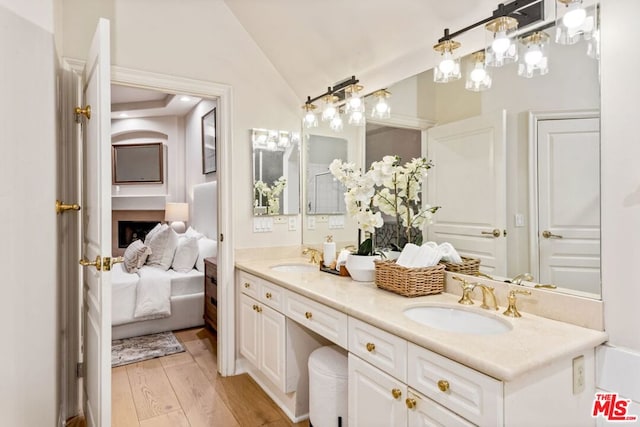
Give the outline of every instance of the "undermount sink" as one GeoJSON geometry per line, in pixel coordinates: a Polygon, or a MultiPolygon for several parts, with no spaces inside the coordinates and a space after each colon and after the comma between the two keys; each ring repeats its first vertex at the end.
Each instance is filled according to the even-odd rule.
{"type": "Polygon", "coordinates": [[[272,266],[269,268],[275,271],[282,272],[294,272],[298,273],[311,272],[318,271],[318,266],[314,264],[296,263],[287,263],[285,264],[280,264],[272,266]]]}
{"type": "Polygon", "coordinates": [[[500,318],[479,313],[465,309],[455,307],[435,306],[417,306],[404,310],[404,315],[417,322],[433,328],[446,331],[478,335],[488,335],[505,333],[512,329],[510,323],[500,318]]]}

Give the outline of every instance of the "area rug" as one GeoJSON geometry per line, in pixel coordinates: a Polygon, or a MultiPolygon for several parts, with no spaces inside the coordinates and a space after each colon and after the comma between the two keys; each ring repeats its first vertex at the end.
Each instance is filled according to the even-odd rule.
{"type": "Polygon", "coordinates": [[[112,367],[125,365],[172,354],[184,352],[184,348],[172,332],[163,332],[163,333],[113,340],[112,343],[112,367]]]}

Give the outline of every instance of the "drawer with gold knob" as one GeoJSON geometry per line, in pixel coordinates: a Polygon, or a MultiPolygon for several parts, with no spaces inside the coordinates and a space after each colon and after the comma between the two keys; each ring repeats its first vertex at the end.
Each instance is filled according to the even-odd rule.
{"type": "Polygon", "coordinates": [[[294,292],[288,292],[285,303],[285,310],[284,314],[291,319],[346,349],[347,347],[347,315],[327,306],[320,304],[294,292]]]}
{"type": "Polygon", "coordinates": [[[247,273],[243,272],[238,272],[238,278],[237,285],[240,292],[249,296],[257,300],[260,300],[259,293],[262,287],[262,280],[259,278],[247,273]]]}
{"type": "Polygon", "coordinates": [[[406,373],[407,341],[380,329],[358,319],[351,317],[349,319],[349,351],[355,354],[364,360],[402,381],[406,381],[406,373]]]}
{"type": "Polygon", "coordinates": [[[266,305],[282,313],[284,309],[284,301],[285,289],[266,281],[262,281],[262,287],[260,293],[260,300],[266,305]]]}

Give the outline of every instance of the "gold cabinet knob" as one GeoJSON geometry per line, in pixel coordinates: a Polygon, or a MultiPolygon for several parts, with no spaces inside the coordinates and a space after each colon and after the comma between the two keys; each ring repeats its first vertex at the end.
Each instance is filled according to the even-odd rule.
{"type": "Polygon", "coordinates": [[[373,343],[367,343],[366,346],[367,351],[370,352],[374,351],[375,349],[375,344],[373,343]]]}
{"type": "Polygon", "coordinates": [[[407,398],[405,401],[406,405],[408,409],[413,409],[416,407],[417,403],[415,399],[411,398],[407,398]]]}
{"type": "Polygon", "coordinates": [[[262,312],[262,307],[258,306],[257,307],[257,312],[260,313],[262,312]]]}
{"type": "Polygon", "coordinates": [[[246,282],[244,283],[244,287],[248,289],[251,286],[250,283],[246,282]]]}
{"type": "Polygon", "coordinates": [[[447,392],[448,391],[450,386],[448,381],[446,380],[439,380],[437,383],[438,388],[443,392],[447,392]]]}
{"type": "Polygon", "coordinates": [[[257,311],[257,307],[258,309],[257,305],[254,304],[252,307],[253,310],[256,311],[257,311]]]}
{"type": "Polygon", "coordinates": [[[399,399],[402,395],[402,393],[400,389],[395,388],[391,390],[391,393],[394,399],[399,399]]]}
{"type": "Polygon", "coordinates": [[[272,298],[272,294],[268,292],[265,294],[265,296],[267,299],[271,299],[272,298]]]}
{"type": "Polygon", "coordinates": [[[305,315],[306,319],[311,319],[312,317],[312,313],[310,312],[305,312],[305,315]]]}

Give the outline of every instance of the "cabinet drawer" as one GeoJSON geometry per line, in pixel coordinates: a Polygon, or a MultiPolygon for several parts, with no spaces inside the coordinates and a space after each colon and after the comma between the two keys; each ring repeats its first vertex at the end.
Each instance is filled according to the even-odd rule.
{"type": "Polygon", "coordinates": [[[382,370],[403,382],[406,382],[407,372],[407,341],[403,339],[388,333],[353,317],[349,317],[348,324],[348,339],[349,351],[382,370]]]}
{"type": "Polygon", "coordinates": [[[412,389],[408,389],[408,398],[406,404],[408,408],[408,426],[436,426],[459,427],[473,427],[474,425],[463,418],[457,415],[435,402],[412,389]]]}
{"type": "Polygon", "coordinates": [[[322,336],[337,344],[343,348],[347,349],[347,315],[331,308],[315,302],[307,298],[289,291],[286,298],[285,313],[288,317],[322,336]]]}
{"type": "Polygon", "coordinates": [[[260,296],[260,300],[266,305],[280,312],[284,312],[284,300],[285,290],[279,286],[262,280],[261,285],[260,296]]]}
{"type": "Polygon", "coordinates": [[[261,281],[259,278],[244,272],[239,272],[238,279],[239,277],[239,282],[240,290],[242,293],[252,297],[257,300],[260,299],[259,296],[261,281]]]}
{"type": "Polygon", "coordinates": [[[409,386],[447,408],[475,424],[482,425],[503,425],[503,383],[495,379],[413,344],[408,343],[408,382],[409,386]]]}

